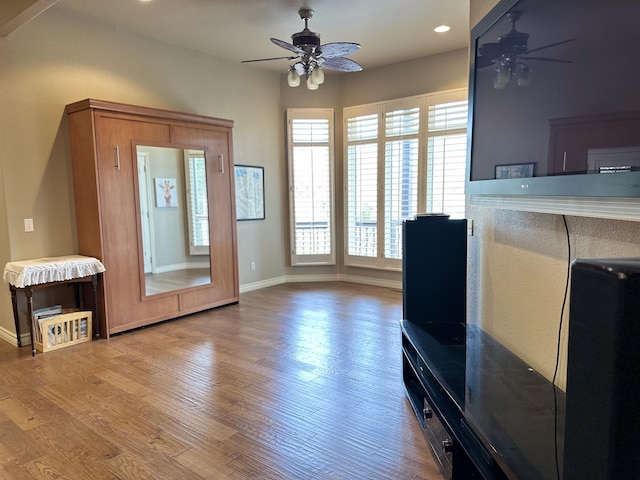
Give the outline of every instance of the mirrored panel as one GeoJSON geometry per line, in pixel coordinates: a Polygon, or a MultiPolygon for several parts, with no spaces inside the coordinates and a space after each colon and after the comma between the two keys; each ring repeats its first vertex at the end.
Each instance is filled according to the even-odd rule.
{"type": "Polygon", "coordinates": [[[141,240],[144,263],[144,292],[148,296],[211,283],[208,207],[205,154],[204,150],[142,145],[138,145],[136,149],[137,157],[141,228],[141,240]]]}

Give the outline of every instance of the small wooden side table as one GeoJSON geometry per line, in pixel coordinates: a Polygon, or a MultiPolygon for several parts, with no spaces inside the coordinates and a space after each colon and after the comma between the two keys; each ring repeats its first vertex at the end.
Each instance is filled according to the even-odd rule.
{"type": "Polygon", "coordinates": [[[24,292],[27,302],[27,312],[32,350],[32,357],[36,354],[34,338],[34,329],[39,327],[33,325],[33,291],[62,284],[75,284],[76,304],[81,307],[82,298],[79,292],[78,283],[91,282],[94,300],[93,331],[95,337],[100,335],[97,302],[97,279],[99,274],[105,271],[104,265],[97,258],[78,255],[69,256],[51,257],[9,262],[5,265],[3,278],[5,282],[9,284],[11,294],[18,347],[22,347],[18,313],[17,292],[24,292]]]}

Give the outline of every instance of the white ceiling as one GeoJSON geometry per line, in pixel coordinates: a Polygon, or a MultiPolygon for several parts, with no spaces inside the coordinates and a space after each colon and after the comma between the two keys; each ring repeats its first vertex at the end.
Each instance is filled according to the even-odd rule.
{"type": "MultiPolygon", "coordinates": [[[[304,25],[297,12],[300,7],[312,8],[315,13],[309,24],[310,30],[321,34],[321,43],[340,42],[353,42],[361,44],[362,49],[349,57],[368,69],[467,47],[469,31],[469,0],[152,0],[144,3],[139,0],[59,0],[52,8],[73,15],[78,15],[121,30],[154,38],[235,62],[259,58],[286,56],[291,53],[269,42],[271,36],[291,43],[291,34],[301,31],[304,25]],[[452,27],[450,32],[443,34],[433,33],[433,27],[446,23],[452,27]]],[[[288,64],[286,59],[248,64],[254,67],[286,72],[288,64]]]]}

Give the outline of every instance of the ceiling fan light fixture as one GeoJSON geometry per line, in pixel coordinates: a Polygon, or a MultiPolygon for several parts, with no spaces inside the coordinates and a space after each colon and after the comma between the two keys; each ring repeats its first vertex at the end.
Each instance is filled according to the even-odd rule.
{"type": "Polygon", "coordinates": [[[319,86],[320,85],[313,80],[313,77],[310,73],[307,77],[307,81],[306,85],[308,90],[317,90],[319,86]]]}
{"type": "Polygon", "coordinates": [[[295,33],[291,36],[292,44],[275,38],[270,38],[272,43],[293,53],[295,55],[247,60],[241,63],[247,63],[274,60],[297,60],[294,64],[290,66],[287,76],[287,82],[290,87],[296,87],[300,84],[302,76],[306,78],[308,90],[315,90],[325,81],[324,69],[346,72],[356,72],[361,70],[363,66],[345,56],[355,53],[362,47],[358,44],[351,42],[336,42],[321,44],[320,34],[311,31],[308,27],[309,20],[313,15],[313,10],[306,8],[301,8],[298,12],[304,23],[304,28],[301,32],[295,33]]]}
{"type": "Polygon", "coordinates": [[[317,67],[314,67],[311,73],[310,77],[315,84],[320,85],[325,82],[324,81],[324,73],[320,67],[316,66],[317,67]]]}
{"type": "Polygon", "coordinates": [[[497,37],[497,42],[488,42],[479,45],[475,60],[476,69],[495,66],[494,89],[503,89],[513,78],[517,85],[525,87],[531,84],[531,68],[520,60],[531,61],[545,61],[559,63],[572,63],[572,61],[556,58],[529,56],[529,54],[573,42],[576,38],[571,38],[547,44],[530,49],[528,46],[529,34],[516,30],[516,23],[520,18],[522,11],[512,11],[507,13],[507,18],[511,23],[511,31],[497,37]]]}
{"type": "Polygon", "coordinates": [[[509,65],[505,64],[500,64],[497,68],[497,73],[496,77],[499,83],[504,85],[508,84],[510,80],[512,75],[512,71],[509,65]]]}
{"type": "Polygon", "coordinates": [[[518,70],[516,74],[517,82],[518,86],[529,86],[531,81],[531,68],[524,64],[519,64],[518,70]]]}
{"type": "Polygon", "coordinates": [[[289,87],[296,87],[300,85],[300,78],[298,74],[292,66],[289,70],[288,74],[287,75],[287,82],[289,87]]]}

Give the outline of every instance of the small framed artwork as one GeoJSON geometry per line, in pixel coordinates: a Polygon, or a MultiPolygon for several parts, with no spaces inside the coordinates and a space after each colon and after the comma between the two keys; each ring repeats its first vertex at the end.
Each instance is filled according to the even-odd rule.
{"type": "Polygon", "coordinates": [[[265,219],[264,176],[264,168],[259,166],[239,165],[235,165],[236,210],[237,221],[248,220],[261,220],[265,219]]]}
{"type": "Polygon", "coordinates": [[[156,204],[157,208],[165,208],[178,207],[177,183],[175,178],[155,178],[156,204]]]}
{"type": "Polygon", "coordinates": [[[534,175],[535,162],[531,163],[509,164],[495,166],[495,178],[498,179],[526,178],[535,176],[534,175]]]}

